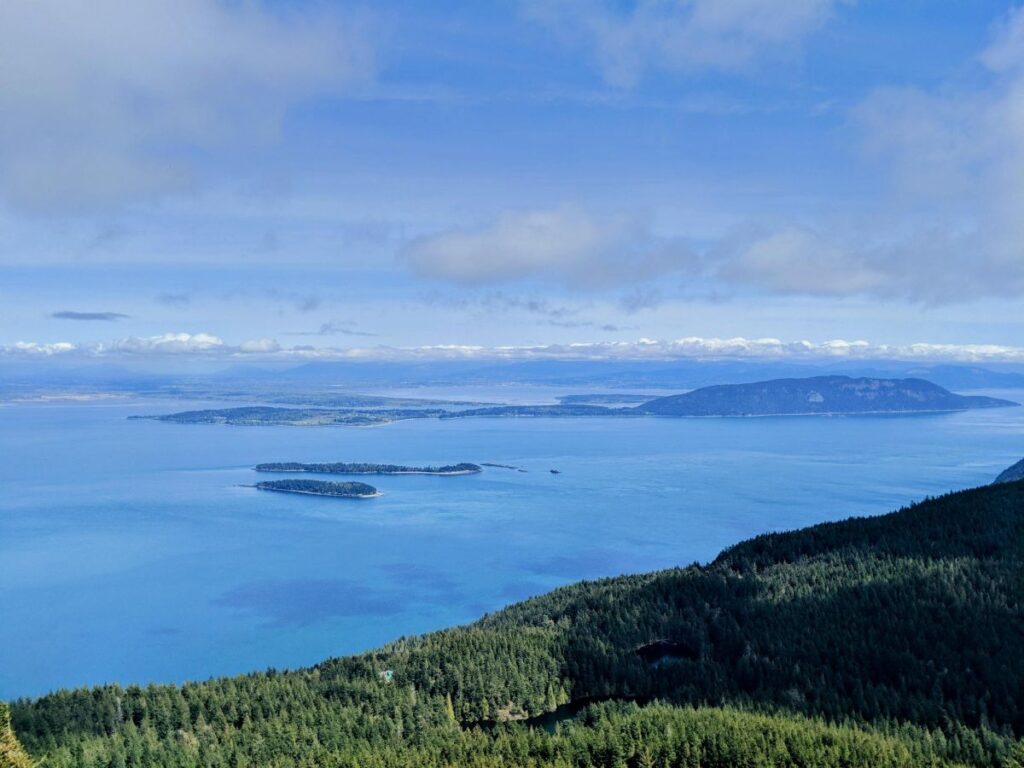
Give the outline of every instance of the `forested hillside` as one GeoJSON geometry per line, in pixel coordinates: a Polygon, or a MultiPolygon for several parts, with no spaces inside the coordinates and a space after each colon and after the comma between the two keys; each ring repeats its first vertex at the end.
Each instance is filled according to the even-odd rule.
{"type": "Polygon", "coordinates": [[[995,482],[998,483],[1012,482],[1024,479],[1024,458],[1005,470],[996,478],[995,482]]]}
{"type": "Polygon", "coordinates": [[[32,763],[15,737],[11,729],[9,709],[6,704],[0,702],[0,768],[31,768],[32,763]]]}
{"type": "Polygon", "coordinates": [[[306,671],[263,673],[190,685],[67,691],[13,705],[15,731],[30,752],[53,766],[514,766],[755,766],[1012,765],[1014,744],[1024,731],[1024,483],[1008,483],[951,494],[891,514],[759,537],[726,550],[712,564],[573,585],[508,608],[469,626],[396,642],[373,653],[327,661],[306,671]],[[513,721],[553,710],[568,701],[603,700],[553,733],[513,721]]]}
{"type": "Polygon", "coordinates": [[[636,407],[637,412],[666,416],[725,416],[895,413],[963,410],[1011,406],[1018,403],[984,396],[961,396],[923,379],[852,378],[845,376],[817,376],[806,378],[783,379],[740,384],[713,385],[682,394],[658,398],[636,407]]]}

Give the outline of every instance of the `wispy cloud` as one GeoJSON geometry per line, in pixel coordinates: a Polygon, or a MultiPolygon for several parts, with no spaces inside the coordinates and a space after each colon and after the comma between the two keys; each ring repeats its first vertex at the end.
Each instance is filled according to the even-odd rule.
{"type": "Polygon", "coordinates": [[[531,324],[539,324],[560,328],[591,328],[607,332],[624,330],[615,324],[595,320],[584,317],[592,307],[588,304],[570,306],[547,298],[511,295],[502,291],[490,291],[478,296],[466,295],[463,291],[457,298],[436,292],[427,293],[423,301],[432,306],[441,306],[482,315],[507,315],[522,319],[531,324]]]}
{"type": "Polygon", "coordinates": [[[886,170],[896,185],[897,196],[889,203],[898,225],[879,227],[889,234],[875,238],[873,247],[846,245],[855,279],[875,284],[870,293],[901,295],[925,302],[938,303],[993,296],[1020,296],[1024,291],[1024,41],[1024,8],[1015,8],[1002,20],[988,46],[976,57],[980,66],[966,87],[962,81],[944,83],[933,89],[914,87],[878,88],[856,107],[852,116],[863,137],[866,156],[886,170]]]}
{"type": "Polygon", "coordinates": [[[764,58],[791,55],[794,46],[824,23],[839,3],[834,0],[652,0],[624,3],[606,0],[523,0],[527,17],[551,28],[568,43],[581,46],[594,61],[609,84],[621,87],[632,86],[650,69],[686,73],[747,71],[764,58]]]}
{"type": "Polygon", "coordinates": [[[644,217],[625,214],[599,215],[574,204],[551,209],[505,212],[495,220],[476,228],[454,229],[417,239],[405,248],[403,257],[420,275],[466,284],[483,284],[540,278],[558,280],[579,288],[605,288],[625,281],[633,282],[677,271],[693,269],[697,261],[695,254],[683,243],[656,235],[644,217]]]}
{"type": "Polygon", "coordinates": [[[103,311],[98,312],[90,311],[82,311],[63,310],[50,313],[50,317],[56,319],[78,321],[103,321],[110,322],[129,318],[129,315],[117,312],[103,311]]]}
{"type": "Polygon", "coordinates": [[[275,300],[285,302],[297,311],[301,313],[308,313],[316,310],[320,308],[324,301],[323,297],[319,295],[311,293],[301,293],[293,291],[274,289],[267,289],[266,295],[275,300]]]}
{"type": "Polygon", "coordinates": [[[864,249],[845,248],[809,229],[793,226],[784,226],[773,230],[749,230],[727,237],[716,246],[709,261],[717,278],[728,284],[752,286],[774,294],[796,294],[814,296],[845,296],[861,294],[890,295],[907,290],[907,275],[898,275],[884,263],[876,263],[864,249]]]}
{"type": "Polygon", "coordinates": [[[631,314],[655,307],[663,301],[663,296],[661,291],[657,287],[651,286],[639,286],[632,289],[622,296],[619,301],[620,306],[627,312],[631,314]]]}
{"type": "Polygon", "coordinates": [[[375,333],[357,329],[355,321],[329,321],[321,324],[318,330],[288,332],[286,335],[307,336],[334,336],[339,335],[361,337],[374,337],[380,335],[375,333]]]}
{"type": "Polygon", "coordinates": [[[191,298],[188,294],[182,293],[161,293],[156,298],[157,302],[165,306],[185,306],[191,303],[191,298]]]}

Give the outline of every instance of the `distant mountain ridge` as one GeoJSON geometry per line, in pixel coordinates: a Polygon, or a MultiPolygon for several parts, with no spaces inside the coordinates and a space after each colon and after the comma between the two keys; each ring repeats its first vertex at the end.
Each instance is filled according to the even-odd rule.
{"type": "Polygon", "coordinates": [[[1014,406],[1019,403],[990,397],[957,395],[934,383],[920,379],[853,378],[845,376],[821,376],[795,379],[779,379],[748,384],[720,385],[706,387],[683,394],[657,398],[637,407],[638,412],[667,416],[736,416],[936,412],[1014,406]]]}

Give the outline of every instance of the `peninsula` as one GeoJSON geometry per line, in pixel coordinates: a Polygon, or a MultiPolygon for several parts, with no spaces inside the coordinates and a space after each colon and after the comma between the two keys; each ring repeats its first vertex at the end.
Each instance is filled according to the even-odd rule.
{"type": "Polygon", "coordinates": [[[374,486],[359,482],[333,482],[299,479],[285,479],[281,480],[258,482],[255,487],[261,490],[321,496],[349,498],[370,498],[382,495],[374,486]]]}
{"type": "Polygon", "coordinates": [[[439,475],[444,476],[474,474],[482,472],[481,466],[465,462],[451,465],[418,467],[389,464],[363,463],[345,463],[341,462],[329,463],[272,462],[258,464],[254,469],[259,472],[304,473],[350,475],[439,475]]]}
{"type": "Polygon", "coordinates": [[[216,424],[238,426],[372,426],[405,419],[438,417],[448,412],[441,409],[364,409],[342,408],[295,408],[264,406],[246,406],[218,409],[207,409],[148,416],[129,416],[128,419],[146,419],[183,424],[216,424]]]}

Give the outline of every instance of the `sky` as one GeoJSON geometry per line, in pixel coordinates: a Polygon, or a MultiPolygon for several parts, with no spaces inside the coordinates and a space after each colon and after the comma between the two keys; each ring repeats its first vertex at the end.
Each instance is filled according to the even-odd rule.
{"type": "Polygon", "coordinates": [[[1024,358],[1024,6],[989,0],[505,0],[479,3],[409,0],[359,3],[294,0],[4,0],[0,4],[0,357],[23,359],[187,356],[262,359],[542,356],[550,357],[889,356],[997,362],[1024,358]]]}

